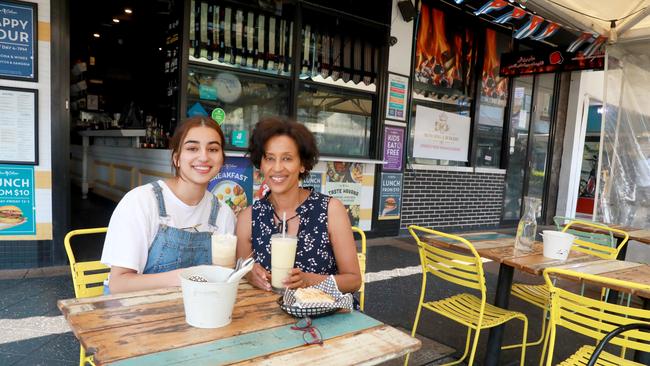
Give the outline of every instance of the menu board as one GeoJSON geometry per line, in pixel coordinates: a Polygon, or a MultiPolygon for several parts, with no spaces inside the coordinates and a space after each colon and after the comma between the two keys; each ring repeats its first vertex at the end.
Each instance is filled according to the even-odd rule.
{"type": "Polygon", "coordinates": [[[38,165],[38,145],[37,122],[38,118],[37,114],[38,96],[38,90],[0,87],[0,164],[13,164],[38,165]]]}

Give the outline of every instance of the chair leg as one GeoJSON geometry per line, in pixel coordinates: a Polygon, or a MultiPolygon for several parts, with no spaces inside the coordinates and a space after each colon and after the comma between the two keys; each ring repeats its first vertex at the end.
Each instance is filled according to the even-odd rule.
{"type": "Polygon", "coordinates": [[[467,356],[469,351],[470,346],[469,348],[471,337],[471,329],[472,328],[468,327],[466,341],[465,349],[463,355],[457,360],[453,362],[442,365],[440,366],[450,366],[458,364],[464,361],[464,360],[467,356]]]}
{"type": "Polygon", "coordinates": [[[543,347],[542,350],[540,357],[540,366],[543,366],[546,353],[548,347],[550,332],[550,325],[551,327],[550,321],[546,328],[545,334],[543,347]]]}
{"type": "MultiPolygon", "coordinates": [[[[415,337],[416,332],[422,307],[422,303],[421,301],[418,305],[418,309],[417,310],[415,319],[411,334],[411,337],[415,337]]],[[[410,358],[410,353],[407,353],[404,364],[404,366],[408,366],[409,356],[410,358]]]]}
{"type": "MultiPolygon", "coordinates": [[[[528,319],[524,315],[521,319],[523,322],[523,329],[522,342],[521,357],[520,366],[524,366],[525,362],[525,358],[527,343],[528,319]]],[[[544,313],[544,319],[545,317],[546,313],[545,315],[544,313]]],[[[542,332],[543,330],[545,328],[542,328],[542,332]]]]}
{"type": "Polygon", "coordinates": [[[82,345],[81,347],[80,345],[79,365],[81,366],[85,366],[85,350],[82,345]]]}
{"type": "MultiPolygon", "coordinates": [[[[548,313],[548,309],[543,311],[543,315],[541,329],[541,333],[539,338],[535,341],[525,344],[526,347],[536,346],[541,344],[544,340],[545,336],[546,324],[548,313]]],[[[522,344],[515,344],[511,345],[508,345],[501,348],[502,350],[506,350],[518,348],[522,347],[522,344]]]]}

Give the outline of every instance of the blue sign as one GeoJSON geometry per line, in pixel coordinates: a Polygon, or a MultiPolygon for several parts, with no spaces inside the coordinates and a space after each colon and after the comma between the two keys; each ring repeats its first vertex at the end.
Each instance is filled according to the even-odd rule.
{"type": "Polygon", "coordinates": [[[245,208],[253,203],[253,166],[248,158],[236,157],[227,157],[223,166],[215,178],[209,182],[208,188],[217,198],[220,202],[229,205],[236,215],[245,208]]]}
{"type": "Polygon", "coordinates": [[[380,198],[378,220],[394,220],[400,218],[401,196],[402,192],[402,173],[382,173],[381,175],[380,198]]]}
{"type": "Polygon", "coordinates": [[[302,182],[302,186],[305,187],[312,187],[315,192],[323,193],[322,192],[322,188],[323,174],[321,173],[310,172],[307,177],[304,178],[302,182]]]}
{"type": "Polygon", "coordinates": [[[23,2],[14,1],[0,0],[0,77],[12,79],[27,79],[36,81],[37,49],[37,25],[36,4],[23,2]]]}
{"type": "Polygon", "coordinates": [[[247,147],[248,145],[248,131],[246,130],[234,130],[232,133],[232,137],[231,141],[233,146],[240,147],[247,147]]]}
{"type": "Polygon", "coordinates": [[[34,169],[32,165],[28,167],[24,166],[0,165],[0,235],[36,235],[34,189],[34,169]]]}

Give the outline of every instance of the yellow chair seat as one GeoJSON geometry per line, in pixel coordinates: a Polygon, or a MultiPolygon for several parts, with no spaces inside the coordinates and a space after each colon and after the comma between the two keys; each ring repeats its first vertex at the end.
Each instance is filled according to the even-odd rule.
{"type": "MultiPolygon", "coordinates": [[[[559,364],[561,366],[588,365],[587,364],[595,348],[594,346],[583,346],[569,358],[559,364]]],[[[643,366],[643,364],[624,359],[622,358],[603,351],[599,356],[599,358],[596,363],[596,366],[643,366]]]]}
{"type": "Polygon", "coordinates": [[[541,308],[544,310],[548,309],[550,295],[548,287],[544,284],[538,285],[534,285],[517,283],[512,285],[511,294],[531,304],[541,308]]]}
{"type": "MultiPolygon", "coordinates": [[[[441,300],[428,302],[421,305],[426,308],[465,325],[476,330],[479,319],[479,312],[482,304],[481,299],[471,294],[463,293],[441,300]]],[[[521,313],[500,308],[486,302],[485,306],[484,315],[481,325],[481,329],[490,328],[499,325],[516,318],[525,320],[525,315],[521,313]]]]}

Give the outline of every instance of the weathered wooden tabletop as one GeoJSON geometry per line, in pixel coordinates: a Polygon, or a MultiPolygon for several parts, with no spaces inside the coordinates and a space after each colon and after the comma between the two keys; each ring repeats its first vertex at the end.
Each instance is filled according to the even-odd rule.
{"type": "MultiPolygon", "coordinates": [[[[613,224],[615,225],[603,224],[613,228],[618,229],[627,232],[629,236],[629,240],[633,240],[642,243],[646,244],[650,244],[650,230],[646,229],[642,229],[620,225],[613,224]]],[[[571,226],[572,229],[581,230],[581,231],[597,233],[603,234],[607,234],[610,232],[604,230],[588,226],[584,226],[577,222],[571,226]]],[[[613,232],[614,237],[624,237],[619,233],[613,232]]]]}
{"type": "MultiPolygon", "coordinates": [[[[480,256],[531,274],[541,276],[546,268],[552,267],[569,269],[580,272],[633,282],[650,285],[650,265],[620,260],[606,260],[577,251],[571,251],[568,258],[563,261],[542,256],[543,248],[542,242],[535,242],[532,251],[528,252],[517,251],[514,247],[514,238],[501,238],[489,240],[480,240],[472,242],[470,237],[470,241],[480,256]]],[[[422,240],[436,246],[454,249],[469,253],[467,246],[459,242],[451,242],[447,239],[434,236],[424,236],[422,240]]],[[[638,291],[633,294],[650,299],[650,292],[638,291]]],[[[617,288],[624,292],[633,292],[625,288],[617,288]]]]}
{"type": "Polygon", "coordinates": [[[230,326],[214,329],[194,328],[185,322],[182,294],[179,288],[162,289],[82,299],[59,300],[58,305],[76,336],[87,351],[95,353],[95,364],[146,365],[177,364],[248,364],[263,363],[267,365],[362,364],[376,364],[418,349],[421,342],[406,334],[359,312],[341,313],[314,319],[313,324],[320,332],[324,341],[323,345],[305,345],[302,332],[290,329],[297,320],[281,311],[277,303],[278,295],[256,289],[245,283],[241,283],[230,326]]]}

